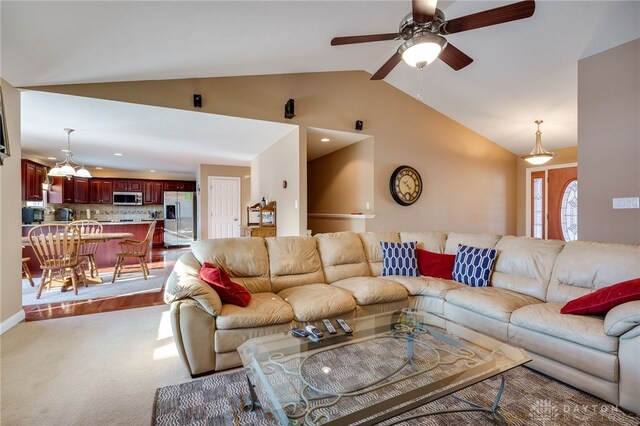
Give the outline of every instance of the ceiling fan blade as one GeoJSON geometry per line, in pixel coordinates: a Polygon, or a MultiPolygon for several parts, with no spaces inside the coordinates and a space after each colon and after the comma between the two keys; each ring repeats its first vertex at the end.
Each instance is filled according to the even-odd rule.
{"type": "Polygon", "coordinates": [[[427,23],[432,21],[434,17],[436,12],[436,8],[437,0],[412,0],[412,15],[414,22],[422,24],[427,23]]]}
{"type": "Polygon", "coordinates": [[[383,41],[396,39],[400,35],[397,33],[388,33],[384,34],[377,34],[356,36],[336,37],[331,40],[331,46],[341,45],[361,43],[370,42],[383,41]]]}
{"type": "Polygon", "coordinates": [[[467,66],[473,62],[473,59],[468,56],[463,52],[458,49],[450,43],[448,43],[444,50],[440,53],[439,58],[453,69],[457,71],[467,66]]]}
{"type": "Polygon", "coordinates": [[[457,18],[448,21],[444,24],[442,34],[451,34],[460,32],[489,26],[526,18],[532,16],[535,10],[535,1],[529,0],[520,2],[457,18]]]}
{"type": "Polygon", "coordinates": [[[371,78],[371,80],[381,80],[385,78],[402,59],[401,55],[397,52],[386,62],[382,66],[371,78]]]}

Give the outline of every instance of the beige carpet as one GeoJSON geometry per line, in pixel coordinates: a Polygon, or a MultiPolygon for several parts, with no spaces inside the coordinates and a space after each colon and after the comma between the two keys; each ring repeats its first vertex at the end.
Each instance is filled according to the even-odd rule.
{"type": "Polygon", "coordinates": [[[0,425],[20,425],[149,425],[151,420],[155,388],[189,381],[190,377],[180,362],[173,341],[169,319],[169,306],[158,306],[51,320],[21,323],[0,337],[0,425]]]}

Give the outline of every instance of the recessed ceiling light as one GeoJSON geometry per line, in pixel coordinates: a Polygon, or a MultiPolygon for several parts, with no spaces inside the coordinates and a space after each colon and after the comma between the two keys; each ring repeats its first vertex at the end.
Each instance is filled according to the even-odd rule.
{"type": "Polygon", "coordinates": [[[57,158],[55,157],[47,157],[48,160],[57,160],[57,158]]]}
{"type": "Polygon", "coordinates": [[[70,152],[69,150],[65,149],[61,149],[61,152],[67,153],[70,152]]]}
{"type": "Polygon", "coordinates": [[[323,142],[329,142],[330,140],[329,138],[325,137],[323,138],[321,138],[320,141],[323,142]]]}
{"type": "Polygon", "coordinates": [[[153,169],[152,169],[148,171],[154,173],[157,171],[153,169]]]}
{"type": "Polygon", "coordinates": [[[114,153],[115,156],[123,156],[123,153],[114,153]]]}
{"type": "Polygon", "coordinates": [[[104,169],[102,168],[104,167],[95,167],[95,169],[100,170],[104,169]]]}

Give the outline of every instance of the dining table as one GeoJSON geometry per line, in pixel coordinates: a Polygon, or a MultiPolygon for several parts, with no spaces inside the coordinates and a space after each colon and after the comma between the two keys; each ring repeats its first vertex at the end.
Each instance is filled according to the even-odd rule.
{"type": "MultiPolygon", "coordinates": [[[[100,243],[114,240],[132,238],[135,234],[128,232],[102,232],[104,233],[85,234],[81,235],[81,243],[100,243]]],[[[71,285],[70,278],[66,278],[65,280],[56,280],[55,277],[52,281],[52,286],[62,286],[61,291],[65,291],[71,285]]],[[[83,269],[84,279],[87,284],[98,284],[104,281],[98,276],[94,277],[88,276],[83,269]]],[[[22,237],[22,245],[26,247],[30,247],[30,243],[28,237],[22,237]]]]}

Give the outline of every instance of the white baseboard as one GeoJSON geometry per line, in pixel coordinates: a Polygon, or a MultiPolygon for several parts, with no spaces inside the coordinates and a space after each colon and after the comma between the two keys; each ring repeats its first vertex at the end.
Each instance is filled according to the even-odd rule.
{"type": "Polygon", "coordinates": [[[0,322],[0,335],[3,334],[10,329],[25,319],[25,311],[22,309],[4,321],[0,322]]]}

